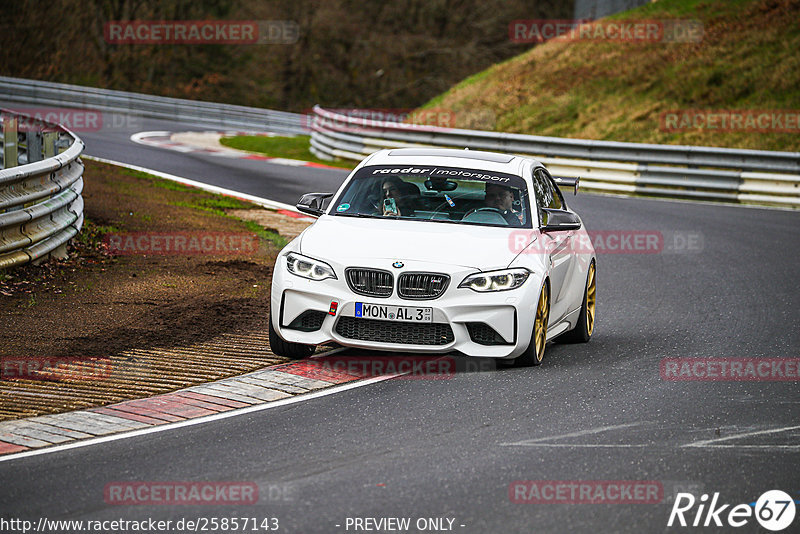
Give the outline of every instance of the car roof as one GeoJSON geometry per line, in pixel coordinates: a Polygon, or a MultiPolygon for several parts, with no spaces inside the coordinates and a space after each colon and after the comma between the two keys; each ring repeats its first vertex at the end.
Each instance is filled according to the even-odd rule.
{"type": "Polygon", "coordinates": [[[372,154],[364,161],[362,165],[391,165],[395,164],[412,165],[434,165],[491,170],[517,175],[521,175],[525,162],[531,162],[536,166],[543,165],[535,160],[515,155],[475,150],[443,148],[424,148],[403,148],[382,150],[372,154]]]}

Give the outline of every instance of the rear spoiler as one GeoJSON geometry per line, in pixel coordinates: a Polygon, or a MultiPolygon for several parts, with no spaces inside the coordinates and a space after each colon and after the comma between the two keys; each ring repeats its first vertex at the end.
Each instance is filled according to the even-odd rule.
{"type": "Polygon", "coordinates": [[[568,177],[562,177],[554,176],[553,178],[555,182],[560,188],[569,187],[574,188],[574,195],[577,195],[578,189],[579,187],[580,177],[574,177],[576,178],[568,177]]]}

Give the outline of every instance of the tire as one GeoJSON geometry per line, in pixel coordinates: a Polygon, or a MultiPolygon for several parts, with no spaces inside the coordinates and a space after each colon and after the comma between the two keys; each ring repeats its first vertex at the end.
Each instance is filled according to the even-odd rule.
{"type": "Polygon", "coordinates": [[[595,321],[596,303],[596,271],[595,264],[593,261],[589,267],[584,295],[579,317],[577,325],[571,330],[565,333],[558,338],[560,342],[569,343],[584,343],[589,341],[592,335],[595,321]]]}
{"type": "Polygon", "coordinates": [[[537,306],[537,311],[530,343],[525,352],[514,360],[514,365],[518,367],[538,366],[542,364],[544,354],[546,346],[547,325],[549,318],[549,288],[546,282],[542,288],[537,306]]]}
{"type": "Polygon", "coordinates": [[[268,320],[269,326],[269,341],[272,352],[276,355],[286,357],[292,359],[303,359],[313,354],[316,349],[316,345],[308,345],[284,341],[274,329],[271,315],[268,320]]]}

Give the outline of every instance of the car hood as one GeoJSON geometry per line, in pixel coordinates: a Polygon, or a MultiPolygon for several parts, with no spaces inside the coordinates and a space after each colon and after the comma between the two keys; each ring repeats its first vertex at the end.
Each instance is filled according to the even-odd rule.
{"type": "Polygon", "coordinates": [[[324,215],[302,233],[300,244],[300,253],[323,260],[332,260],[343,265],[370,259],[385,259],[395,261],[415,261],[453,265],[484,270],[504,268],[517,256],[510,245],[513,229],[454,224],[438,222],[371,218],[358,218],[324,215]]]}

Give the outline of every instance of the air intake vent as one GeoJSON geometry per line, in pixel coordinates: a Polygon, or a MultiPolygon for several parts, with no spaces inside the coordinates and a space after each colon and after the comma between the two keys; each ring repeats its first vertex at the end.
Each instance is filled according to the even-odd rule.
{"type": "Polygon", "coordinates": [[[513,344],[504,340],[500,334],[487,324],[478,322],[468,322],[466,324],[471,340],[476,343],[482,345],[508,345],[513,344]]]}
{"type": "Polygon", "coordinates": [[[401,298],[408,299],[434,299],[439,297],[444,293],[449,283],[450,279],[449,275],[437,273],[404,273],[399,277],[398,284],[398,293],[401,298]]]}
{"type": "Polygon", "coordinates": [[[385,298],[391,296],[393,289],[393,276],[391,272],[381,270],[361,268],[348,268],[345,272],[347,282],[351,290],[356,293],[365,296],[385,298]]]}
{"type": "Polygon", "coordinates": [[[286,328],[308,332],[315,331],[320,329],[327,314],[327,312],[311,310],[307,310],[291,322],[286,328]]]}
{"type": "Polygon", "coordinates": [[[454,341],[454,335],[448,323],[417,323],[375,320],[341,316],[338,321],[335,329],[338,334],[345,338],[366,341],[414,345],[446,345],[454,341]]]}

